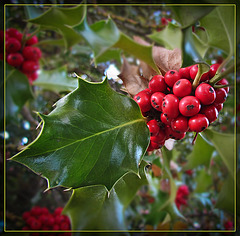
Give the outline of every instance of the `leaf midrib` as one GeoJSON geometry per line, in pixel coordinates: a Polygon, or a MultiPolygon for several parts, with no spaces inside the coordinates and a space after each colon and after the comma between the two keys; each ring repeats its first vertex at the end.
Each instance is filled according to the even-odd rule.
{"type": "MultiPolygon", "coordinates": [[[[77,140],[66,145],[60,147],[60,148],[49,150],[45,152],[41,153],[36,153],[38,154],[27,156],[23,156],[26,158],[36,156],[42,155],[47,153],[60,150],[68,146],[70,146],[76,143],[81,142],[94,137],[100,135],[104,134],[105,133],[110,132],[117,129],[123,128],[123,127],[131,125],[135,123],[142,122],[146,122],[142,119],[138,119],[133,121],[132,121],[122,124],[119,125],[114,127],[115,128],[112,128],[99,132],[89,136],[82,139],[77,140]]],[[[24,149],[22,152],[24,152],[26,150],[24,149]]],[[[19,153],[20,155],[21,153],[21,152],[19,153]]],[[[18,156],[17,154],[16,158],[18,156]]]]}

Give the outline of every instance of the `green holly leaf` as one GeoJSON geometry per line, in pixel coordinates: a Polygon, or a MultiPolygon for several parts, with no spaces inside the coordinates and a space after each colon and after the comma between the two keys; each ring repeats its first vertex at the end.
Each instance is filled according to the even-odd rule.
{"type": "Polygon", "coordinates": [[[208,45],[212,47],[215,47],[221,49],[227,53],[228,55],[233,53],[234,31],[234,22],[235,17],[234,8],[233,6],[220,6],[215,8],[212,12],[204,17],[200,20],[200,24],[207,30],[208,40],[208,45]]]}
{"type": "Polygon", "coordinates": [[[195,191],[197,193],[201,193],[206,192],[210,189],[209,188],[212,184],[212,178],[210,174],[208,173],[207,172],[205,168],[202,168],[197,175],[195,179],[196,185],[197,185],[195,191]]]}
{"type": "Polygon", "coordinates": [[[175,24],[169,23],[166,28],[161,31],[157,32],[152,33],[154,34],[148,35],[149,38],[158,43],[166,48],[170,50],[172,50],[176,48],[182,49],[182,41],[183,37],[181,28],[177,25],[175,24]]]}
{"type": "Polygon", "coordinates": [[[69,77],[67,71],[66,66],[63,66],[63,67],[48,71],[44,70],[41,70],[41,72],[39,75],[38,79],[33,82],[33,86],[34,85],[38,86],[44,89],[50,90],[56,92],[60,92],[71,91],[77,88],[78,84],[78,80],[75,78],[69,77]]]}
{"type": "Polygon", "coordinates": [[[172,9],[174,15],[174,19],[179,23],[180,23],[182,29],[183,28],[184,29],[194,24],[200,19],[204,16],[210,13],[214,8],[215,7],[209,6],[175,6],[170,8],[172,9]]]}
{"type": "Polygon", "coordinates": [[[41,133],[36,140],[15,156],[12,159],[25,165],[48,179],[48,187],[62,186],[70,188],[77,188],[92,185],[105,185],[109,191],[120,177],[129,172],[138,173],[138,166],[147,148],[149,141],[149,132],[138,106],[134,100],[126,96],[117,93],[111,89],[106,79],[100,83],[91,83],[79,78],[79,84],[78,88],[61,99],[56,104],[56,108],[48,115],[38,114],[42,119],[43,124],[41,133]]]}
{"type": "Polygon", "coordinates": [[[133,173],[129,173],[122,177],[116,184],[113,189],[109,193],[104,186],[93,186],[81,188],[74,190],[72,195],[68,203],[64,209],[64,214],[68,215],[71,220],[72,229],[77,230],[126,230],[127,228],[125,224],[124,211],[131,201],[140,187],[148,183],[146,177],[144,169],[147,163],[143,161],[140,166],[139,171],[139,176],[133,173]]]}
{"type": "Polygon", "coordinates": [[[223,163],[224,163],[228,170],[230,175],[233,177],[234,173],[234,162],[235,164],[234,145],[235,139],[233,134],[227,134],[218,132],[208,129],[203,132],[204,135],[214,146],[222,159],[223,163]]]}
{"type": "Polygon", "coordinates": [[[28,79],[25,74],[7,64],[6,67],[6,77],[5,75],[6,81],[5,87],[6,89],[6,95],[5,99],[6,103],[5,116],[7,122],[10,122],[17,119],[18,114],[21,110],[24,105],[28,100],[33,98],[33,95],[28,79]]]}
{"type": "Polygon", "coordinates": [[[231,214],[235,213],[234,212],[234,205],[235,207],[234,200],[235,193],[234,188],[234,181],[231,175],[228,175],[228,176],[224,182],[220,192],[218,196],[217,201],[215,205],[215,207],[221,209],[225,211],[227,211],[231,214]]]}
{"type": "Polygon", "coordinates": [[[187,163],[184,167],[183,169],[185,170],[192,169],[200,165],[205,165],[203,166],[209,167],[210,162],[212,155],[215,150],[215,148],[211,145],[199,135],[198,135],[197,139],[194,145],[193,150],[187,157],[188,162],[187,163]]]}
{"type": "Polygon", "coordinates": [[[35,18],[29,20],[29,22],[39,25],[46,28],[51,29],[57,30],[62,34],[65,41],[65,44],[67,48],[68,48],[82,40],[82,37],[74,31],[72,27],[79,24],[85,19],[86,15],[86,6],[85,4],[81,4],[76,7],[67,8],[53,7],[49,8],[46,12],[39,16],[35,18]]]}

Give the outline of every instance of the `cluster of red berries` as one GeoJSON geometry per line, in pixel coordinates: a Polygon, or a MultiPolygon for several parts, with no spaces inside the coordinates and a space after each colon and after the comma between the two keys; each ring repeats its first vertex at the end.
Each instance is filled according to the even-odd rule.
{"type": "MultiPolygon", "coordinates": [[[[20,33],[17,29],[13,28],[6,29],[5,36],[6,60],[8,64],[18,69],[28,77],[30,83],[31,83],[38,78],[38,74],[37,71],[39,68],[39,62],[38,62],[41,57],[42,53],[40,49],[34,45],[38,43],[38,39],[36,35],[35,35],[24,42],[22,33],[20,33]]],[[[4,33],[2,30],[0,33],[0,37],[1,45],[3,45],[4,39],[4,33]]],[[[3,48],[1,48],[1,59],[3,59],[3,48]]],[[[29,37],[29,35],[26,36],[29,37]]]]}
{"type": "MultiPolygon", "coordinates": [[[[183,139],[187,132],[200,132],[206,129],[209,125],[217,119],[219,111],[223,109],[223,104],[227,97],[229,91],[229,87],[215,89],[208,83],[211,78],[213,78],[220,64],[215,63],[210,66],[210,70],[202,75],[198,86],[194,90],[192,85],[198,71],[198,64],[184,68],[181,68],[179,71],[173,70],[168,71],[164,76],[160,75],[153,76],[148,85],[148,88],[143,90],[134,96],[134,100],[138,103],[142,113],[147,119],[147,123],[151,136],[148,151],[151,151],[162,147],[167,139],[171,138],[177,140],[183,139]]],[[[227,85],[228,83],[227,79],[222,79],[216,84],[221,85],[227,85]]]]}
{"type": "MultiPolygon", "coordinates": [[[[70,222],[69,218],[65,215],[61,215],[63,208],[59,207],[55,209],[55,211],[51,214],[47,208],[43,207],[35,206],[29,211],[24,212],[22,216],[23,220],[26,222],[26,226],[23,227],[22,230],[34,230],[38,231],[45,230],[43,231],[53,230],[57,230],[55,231],[62,230],[70,230],[70,222]]],[[[61,235],[71,235],[71,234],[67,232],[68,233],[61,233],[61,235]]]]}
{"type": "Polygon", "coordinates": [[[187,205],[187,198],[189,194],[189,190],[187,185],[183,185],[178,188],[175,200],[176,205],[178,209],[179,209],[181,205],[187,205]]]}

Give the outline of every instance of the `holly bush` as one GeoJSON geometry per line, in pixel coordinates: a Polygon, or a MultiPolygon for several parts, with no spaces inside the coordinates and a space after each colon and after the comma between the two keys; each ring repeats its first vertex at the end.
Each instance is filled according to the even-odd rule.
{"type": "Polygon", "coordinates": [[[83,4],[76,5],[5,5],[6,21],[1,40],[5,42],[5,47],[1,48],[1,64],[5,66],[5,80],[1,83],[5,90],[4,115],[0,118],[6,122],[2,134],[5,140],[7,206],[6,204],[6,230],[30,230],[20,218],[25,211],[24,220],[31,223],[34,230],[67,230],[53,222],[51,228],[38,221],[42,212],[32,215],[30,209],[34,204],[53,209],[65,205],[62,214],[69,217],[72,230],[77,232],[106,230],[126,235],[136,231],[149,231],[178,230],[234,230],[236,226],[236,154],[237,150],[236,135],[238,127],[236,121],[237,86],[236,75],[237,62],[236,53],[236,25],[234,5],[96,5],[83,4]],[[27,195],[29,199],[22,199],[19,192],[26,193],[36,186],[40,186],[36,193],[27,195]],[[13,204],[22,205],[21,201],[27,205],[14,208],[13,204]],[[49,200],[45,194],[59,200],[49,200]]]}

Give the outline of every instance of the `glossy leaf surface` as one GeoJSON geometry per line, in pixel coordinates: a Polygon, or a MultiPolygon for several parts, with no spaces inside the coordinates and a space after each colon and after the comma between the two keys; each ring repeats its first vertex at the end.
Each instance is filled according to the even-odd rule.
{"type": "Polygon", "coordinates": [[[126,230],[124,215],[124,211],[131,201],[140,187],[148,183],[145,174],[144,169],[146,164],[147,163],[143,161],[140,166],[139,177],[133,173],[128,173],[118,181],[109,194],[104,186],[93,186],[77,189],[73,191],[73,194],[69,202],[64,209],[64,213],[70,217],[72,224],[72,228],[75,230],[126,230]]]}
{"type": "Polygon", "coordinates": [[[14,160],[20,162],[29,167],[34,171],[41,174],[48,179],[49,187],[60,186],[71,188],[77,188],[92,185],[105,185],[107,189],[111,189],[118,179],[129,172],[138,172],[138,166],[147,147],[149,142],[149,132],[145,122],[135,101],[112,90],[106,79],[101,83],[92,83],[79,79],[79,87],[61,99],[56,104],[56,108],[48,115],[39,114],[43,122],[43,127],[41,132],[37,139],[24,150],[12,158],[14,160]]]}

